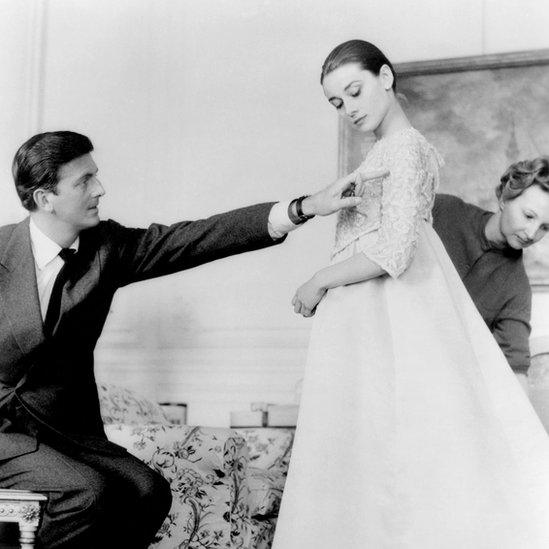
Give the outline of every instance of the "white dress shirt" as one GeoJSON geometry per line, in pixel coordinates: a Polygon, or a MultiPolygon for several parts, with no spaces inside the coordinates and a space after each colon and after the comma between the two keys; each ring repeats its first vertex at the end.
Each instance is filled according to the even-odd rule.
{"type": "MultiPolygon", "coordinates": [[[[58,255],[62,248],[42,232],[37,226],[31,218],[29,225],[30,231],[31,246],[34,258],[39,298],[42,318],[44,321],[54,284],[56,278],[64,263],[63,259],[58,255]]],[[[69,247],[77,251],[79,246],[79,237],[69,247]]]]}
{"type": "Polygon", "coordinates": [[[269,214],[268,223],[268,230],[270,235],[273,239],[277,239],[281,238],[285,235],[298,227],[299,225],[294,224],[290,219],[287,212],[290,201],[286,201],[277,203],[273,206],[269,214]]]}

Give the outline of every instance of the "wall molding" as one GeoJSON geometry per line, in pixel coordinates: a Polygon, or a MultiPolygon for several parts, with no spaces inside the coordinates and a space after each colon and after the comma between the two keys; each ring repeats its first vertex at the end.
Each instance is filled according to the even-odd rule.
{"type": "Polygon", "coordinates": [[[47,26],[48,0],[33,0],[30,4],[29,25],[27,41],[27,84],[26,91],[27,117],[25,125],[26,134],[30,136],[40,132],[43,126],[44,110],[45,70],[45,63],[47,47],[47,26]]]}
{"type": "Polygon", "coordinates": [[[113,351],[140,349],[144,353],[165,353],[196,350],[231,349],[245,348],[250,349],[279,348],[293,349],[307,347],[311,327],[308,323],[300,327],[292,326],[243,326],[225,327],[203,326],[185,331],[172,340],[164,341],[161,347],[153,345],[140,335],[140,330],[120,324],[107,326],[98,343],[98,349],[113,351]]]}

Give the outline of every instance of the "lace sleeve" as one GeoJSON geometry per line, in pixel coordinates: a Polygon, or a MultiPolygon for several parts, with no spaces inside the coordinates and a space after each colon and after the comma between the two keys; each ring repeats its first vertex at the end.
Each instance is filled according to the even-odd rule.
{"type": "Polygon", "coordinates": [[[385,270],[391,277],[396,278],[405,271],[413,259],[417,245],[419,227],[422,220],[431,220],[431,209],[433,204],[435,189],[438,182],[438,168],[442,161],[435,149],[426,142],[414,140],[396,144],[398,149],[387,152],[387,165],[390,173],[383,182],[381,201],[381,219],[376,238],[358,238],[357,251],[361,252],[385,270]]]}

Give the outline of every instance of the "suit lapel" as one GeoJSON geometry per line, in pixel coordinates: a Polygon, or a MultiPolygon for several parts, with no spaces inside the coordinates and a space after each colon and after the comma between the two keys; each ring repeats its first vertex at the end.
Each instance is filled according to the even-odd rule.
{"type": "Polygon", "coordinates": [[[0,262],[0,297],[15,338],[20,348],[26,354],[30,352],[44,340],[43,325],[41,314],[37,285],[34,259],[31,246],[29,228],[29,218],[16,226],[5,246],[1,251],[0,262]]]}

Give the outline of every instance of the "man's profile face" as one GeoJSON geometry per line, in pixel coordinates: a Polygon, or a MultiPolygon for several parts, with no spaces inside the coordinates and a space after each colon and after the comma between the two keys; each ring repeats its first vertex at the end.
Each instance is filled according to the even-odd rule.
{"type": "Polygon", "coordinates": [[[52,208],[52,212],[58,220],[66,224],[77,231],[92,227],[99,223],[99,217],[98,206],[100,197],[104,195],[105,191],[97,178],[98,169],[89,152],[61,166],[58,171],[58,181],[55,192],[48,192],[48,200],[52,208]]]}

